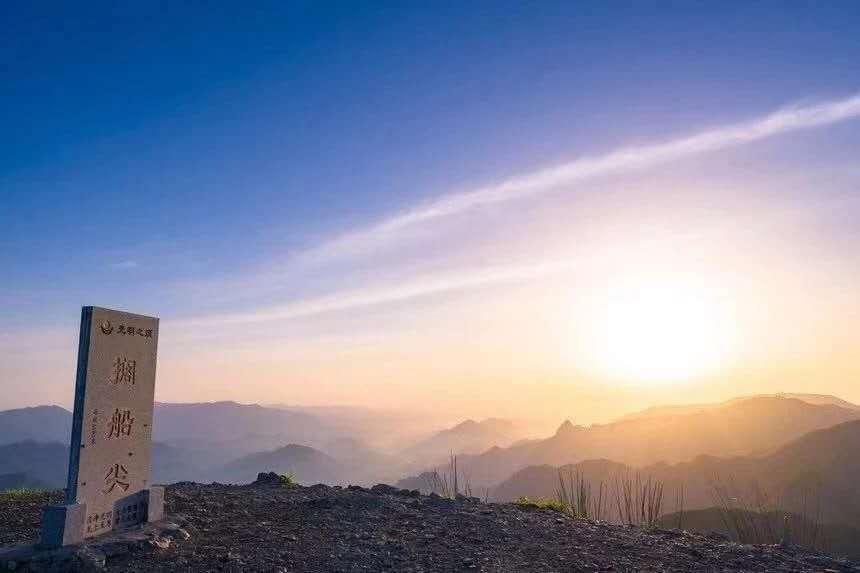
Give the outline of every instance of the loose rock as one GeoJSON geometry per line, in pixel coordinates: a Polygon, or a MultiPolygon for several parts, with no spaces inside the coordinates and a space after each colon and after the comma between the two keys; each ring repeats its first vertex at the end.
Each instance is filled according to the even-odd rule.
{"type": "MultiPolygon", "coordinates": [[[[79,569],[139,572],[174,571],[386,571],[421,572],[470,570],[494,572],[545,571],[679,571],[859,572],[860,564],[794,547],[739,545],[719,536],[704,536],[676,530],[649,530],[569,518],[551,510],[525,510],[511,504],[483,504],[472,498],[452,500],[379,485],[368,490],[354,485],[348,488],[285,486],[277,474],[261,474],[259,482],[244,486],[206,485],[184,482],[167,487],[165,508],[170,520],[156,534],[132,536],[118,545],[93,542],[77,556],[79,569]]],[[[38,536],[41,507],[6,507],[0,509],[15,515],[0,514],[3,541],[34,541],[38,536]]]]}

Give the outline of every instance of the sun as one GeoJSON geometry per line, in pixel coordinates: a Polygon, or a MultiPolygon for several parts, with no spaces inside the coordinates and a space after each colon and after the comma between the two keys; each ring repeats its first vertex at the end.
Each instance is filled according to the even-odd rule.
{"type": "Polygon", "coordinates": [[[731,304],[716,286],[693,277],[677,276],[650,276],[620,281],[606,290],[593,307],[592,327],[586,341],[588,348],[586,357],[592,368],[604,376],[632,383],[674,383],[714,373],[727,365],[734,355],[737,339],[731,304]]]}

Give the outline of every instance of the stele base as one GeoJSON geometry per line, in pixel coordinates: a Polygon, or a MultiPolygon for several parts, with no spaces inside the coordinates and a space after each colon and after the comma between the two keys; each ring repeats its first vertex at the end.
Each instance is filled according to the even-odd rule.
{"type": "MultiPolygon", "coordinates": [[[[81,503],[69,503],[47,506],[44,512],[41,536],[39,547],[49,549],[81,544],[85,538],[85,527],[86,505],[81,503]]],[[[146,509],[140,515],[137,520],[131,523],[124,521],[121,525],[118,519],[111,531],[129,528],[143,523],[159,521],[163,519],[164,509],[164,488],[159,486],[153,486],[134,495],[141,497],[142,506],[146,509]]]]}

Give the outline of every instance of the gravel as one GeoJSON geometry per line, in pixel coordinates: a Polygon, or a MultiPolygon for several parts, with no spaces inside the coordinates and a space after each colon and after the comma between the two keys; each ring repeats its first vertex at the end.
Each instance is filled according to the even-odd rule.
{"type": "MultiPolygon", "coordinates": [[[[787,546],[753,546],[737,544],[715,535],[707,536],[676,530],[653,530],[575,519],[548,509],[529,509],[510,504],[487,504],[473,498],[445,499],[383,485],[371,487],[285,486],[274,474],[262,475],[255,484],[240,486],[183,482],[167,487],[166,510],[172,522],[169,534],[129,546],[111,545],[104,566],[107,571],[247,571],[292,572],[316,571],[361,572],[390,571],[416,572],[427,571],[689,571],[860,572],[860,564],[787,546]]],[[[37,539],[40,508],[31,503],[19,507],[11,500],[0,506],[0,544],[37,539]]]]}

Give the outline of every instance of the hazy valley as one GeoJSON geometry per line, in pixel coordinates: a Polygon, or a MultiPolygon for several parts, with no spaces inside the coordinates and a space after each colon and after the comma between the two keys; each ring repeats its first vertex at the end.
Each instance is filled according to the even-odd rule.
{"type": "MultiPolygon", "coordinates": [[[[831,397],[806,395],[746,396],[717,404],[652,408],[624,416],[614,422],[583,427],[564,421],[552,437],[528,439],[515,423],[503,420],[467,421],[435,431],[412,420],[412,440],[391,440],[401,420],[397,415],[346,409],[307,410],[231,403],[159,404],[156,408],[153,453],[154,480],[161,482],[248,483],[267,470],[292,475],[299,483],[340,485],[390,483],[406,489],[445,494],[439,478],[451,479],[451,455],[456,456],[458,490],[494,502],[557,498],[560,481],[577,479],[589,487],[592,499],[601,493],[603,518],[622,521],[611,498],[621,479],[653,480],[662,484],[662,520],[700,529],[727,530],[717,510],[719,487],[752,508],[756,491],[770,496],[768,507],[803,516],[814,515],[816,522],[827,526],[843,554],[860,538],[860,497],[855,486],[860,478],[860,462],[854,454],[860,447],[860,407],[831,397]],[[375,424],[363,426],[362,421],[372,419],[375,424]]],[[[0,488],[63,488],[71,413],[57,406],[0,411],[0,488]]]]}

